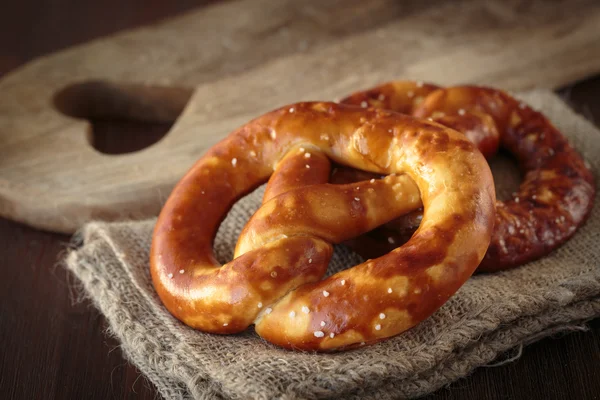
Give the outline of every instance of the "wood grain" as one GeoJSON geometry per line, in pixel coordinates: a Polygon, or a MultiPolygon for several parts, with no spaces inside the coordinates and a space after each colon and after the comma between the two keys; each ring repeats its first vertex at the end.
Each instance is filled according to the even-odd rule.
{"type": "Polygon", "coordinates": [[[556,2],[530,1],[396,2],[391,0],[338,2],[319,8],[321,1],[282,2],[241,0],[211,7],[152,26],[105,38],[34,61],[0,81],[0,167],[4,171],[0,183],[0,215],[44,229],[70,233],[90,219],[141,218],[156,214],[176,181],[209,146],[239,125],[272,108],[300,100],[334,98],[381,81],[400,78],[426,79],[443,84],[463,82],[484,83],[517,90],[537,86],[556,87],[600,71],[600,4],[590,0],[556,2]],[[83,117],[103,116],[145,121],[166,121],[174,119],[190,95],[189,101],[165,138],[145,150],[121,156],[101,154],[88,144],[91,126],[83,117]]]}

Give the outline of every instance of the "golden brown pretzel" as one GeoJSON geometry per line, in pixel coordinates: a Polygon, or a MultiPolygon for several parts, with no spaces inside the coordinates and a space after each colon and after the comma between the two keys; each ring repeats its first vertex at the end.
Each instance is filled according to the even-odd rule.
{"type": "Polygon", "coordinates": [[[235,131],[205,154],[175,187],[158,218],[153,237],[150,260],[153,283],[163,303],[172,314],[191,327],[214,333],[236,333],[255,323],[258,334],[267,340],[283,347],[310,350],[340,349],[363,342],[371,343],[397,334],[413,326],[434,312],[468,279],[484,255],[491,236],[494,213],[495,196],[491,172],[480,152],[460,133],[437,124],[381,110],[368,110],[331,103],[299,103],[265,114],[235,131]],[[416,184],[420,190],[424,207],[423,223],[408,243],[386,255],[340,272],[322,281],[332,250],[332,245],[398,216],[420,203],[419,196],[407,195],[416,184]],[[323,170],[314,174],[316,184],[289,190],[273,179],[266,191],[268,199],[249,221],[238,242],[234,259],[221,267],[213,256],[212,243],[220,221],[235,201],[264,182],[277,170],[277,175],[293,177],[299,160],[304,162],[304,170],[323,170]],[[328,176],[329,160],[380,174],[401,174],[349,186],[320,184],[328,176]]]}
{"type": "MultiPolygon", "coordinates": [[[[519,190],[508,201],[498,201],[494,232],[489,249],[478,270],[493,271],[515,267],[544,256],[569,239],[586,219],[592,207],[595,194],[593,176],[581,157],[545,116],[500,90],[473,86],[461,86],[442,89],[432,85],[415,82],[401,81],[382,85],[372,89],[356,93],[341,101],[345,103],[387,109],[433,120],[462,132],[479,147],[486,157],[492,156],[498,148],[498,143],[516,157],[524,178],[519,190]]],[[[386,253],[407,240],[420,222],[418,212],[391,222],[380,229],[355,239],[347,243],[364,256],[373,257],[386,253]]],[[[353,172],[346,169],[333,175],[332,182],[345,183],[366,178],[360,171],[353,179],[353,172]]]]}

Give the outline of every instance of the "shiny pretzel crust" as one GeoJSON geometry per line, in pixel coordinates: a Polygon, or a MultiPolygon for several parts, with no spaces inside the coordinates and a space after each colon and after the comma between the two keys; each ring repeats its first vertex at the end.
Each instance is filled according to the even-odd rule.
{"type": "MultiPolygon", "coordinates": [[[[151,274],[157,292],[168,310],[187,325],[204,331],[222,334],[240,332],[255,322],[257,333],[270,342],[287,348],[324,351],[375,342],[401,333],[431,315],[468,279],[484,256],[491,237],[495,212],[495,194],[491,172],[483,156],[462,134],[437,124],[381,110],[368,110],[331,103],[316,102],[294,104],[263,115],[237,130],[207,152],[176,186],[161,212],[154,231],[151,253],[151,274]],[[345,239],[349,232],[364,232],[382,219],[378,197],[367,189],[357,195],[341,185],[315,185],[297,189],[305,193],[284,192],[265,202],[249,222],[238,244],[235,259],[221,267],[214,258],[212,244],[220,222],[235,201],[267,180],[285,156],[301,147],[322,153],[335,162],[379,174],[399,174],[374,183],[391,191],[385,196],[402,195],[402,185],[418,185],[424,209],[423,222],[408,243],[386,255],[340,272],[322,281],[332,250],[332,245],[345,239]],[[336,229],[327,229],[323,221],[334,223],[336,229]],[[276,223],[264,228],[269,219],[276,223]]],[[[405,198],[394,198],[394,203],[411,202],[405,198]]],[[[397,216],[406,211],[399,207],[397,216]]]]}
{"type": "MultiPolygon", "coordinates": [[[[494,232],[486,255],[479,267],[478,271],[496,271],[516,267],[544,256],[568,240],[585,221],[590,213],[595,195],[593,175],[579,154],[545,116],[500,90],[475,86],[460,86],[441,88],[431,84],[408,81],[398,81],[384,84],[368,90],[358,92],[342,100],[342,103],[381,108],[429,119],[462,132],[488,157],[494,156],[500,145],[516,157],[524,179],[518,191],[505,201],[498,201],[494,232]]],[[[380,230],[357,238],[348,244],[360,254],[371,257],[386,253],[407,240],[418,225],[418,221],[403,216],[380,230]]],[[[332,182],[347,183],[366,178],[363,172],[346,169],[333,175],[332,182]]]]}

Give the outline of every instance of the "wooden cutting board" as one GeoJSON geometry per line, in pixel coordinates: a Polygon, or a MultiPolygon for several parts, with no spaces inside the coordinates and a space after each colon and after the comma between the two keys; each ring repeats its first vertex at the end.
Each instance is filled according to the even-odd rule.
{"type": "Polygon", "coordinates": [[[516,90],[538,87],[554,88],[600,72],[600,2],[593,0],[555,2],[533,1],[464,1],[460,2],[379,0],[375,1],[308,1],[240,0],[214,6],[154,25],[114,35],[36,60],[0,80],[0,215],[43,229],[71,233],[87,221],[141,218],[157,214],[174,184],[207,148],[243,123],[275,107],[302,100],[330,100],[388,79],[421,79],[441,84],[480,83],[516,90]],[[88,140],[91,125],[86,118],[116,117],[139,121],[176,121],[171,130],[161,141],[139,152],[121,155],[105,155],[94,150],[88,140]]]}

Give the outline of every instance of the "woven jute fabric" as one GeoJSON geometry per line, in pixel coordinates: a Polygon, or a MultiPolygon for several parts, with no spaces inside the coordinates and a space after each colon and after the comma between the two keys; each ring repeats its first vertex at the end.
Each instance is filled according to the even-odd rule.
{"type": "MultiPolygon", "coordinates": [[[[600,210],[596,201],[590,219],[567,244],[540,260],[507,272],[475,275],[434,315],[405,333],[376,345],[334,354],[292,352],[278,348],[264,341],[251,329],[241,334],[226,336],[207,334],[188,328],[170,315],[162,305],[151,283],[148,260],[154,219],[140,222],[90,223],[79,232],[80,246],[67,256],[66,265],[80,280],[83,292],[104,314],[110,327],[109,332],[121,341],[124,354],[157,388],[166,399],[211,398],[257,399],[328,398],[363,398],[384,399],[414,397],[426,394],[470,373],[477,367],[497,361],[499,355],[554,333],[583,326],[585,321],[600,315],[600,210]]],[[[589,122],[577,115],[551,92],[533,91],[518,96],[547,115],[591,164],[596,176],[600,170],[600,132],[589,122]]],[[[236,204],[221,226],[215,244],[215,251],[222,262],[229,260],[241,228],[260,203],[262,190],[258,190],[236,204]]],[[[361,258],[338,245],[328,273],[356,265],[361,258]]],[[[510,180],[503,164],[493,166],[498,189],[508,190],[504,180],[510,180]]]]}

